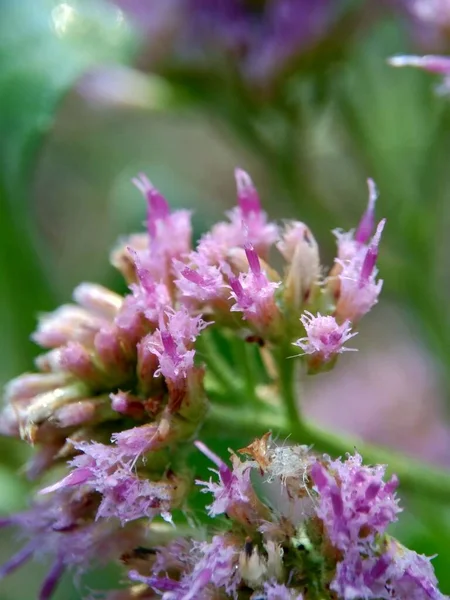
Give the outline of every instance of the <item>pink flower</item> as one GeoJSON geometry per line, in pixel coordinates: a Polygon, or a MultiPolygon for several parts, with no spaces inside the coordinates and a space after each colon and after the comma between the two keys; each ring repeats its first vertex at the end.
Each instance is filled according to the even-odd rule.
{"type": "Polygon", "coordinates": [[[378,248],[381,236],[385,223],[385,218],[378,225],[376,232],[364,255],[358,254],[348,261],[336,260],[342,269],[339,275],[340,286],[335,315],[339,321],[349,320],[354,324],[376,304],[383,285],[383,280],[376,281],[377,271],[375,266],[378,255],[378,248]]]}
{"type": "Polygon", "coordinates": [[[237,228],[239,227],[244,230],[245,239],[241,245],[245,242],[252,244],[258,254],[262,257],[266,258],[270,247],[278,238],[279,233],[278,228],[275,224],[267,222],[267,217],[266,212],[262,211],[259,196],[249,175],[243,169],[236,169],[235,174],[238,198],[238,208],[231,211],[228,215],[233,225],[237,228]]]}
{"type": "Polygon", "coordinates": [[[184,594],[178,597],[184,600],[195,600],[201,597],[202,589],[209,585],[212,585],[219,589],[222,587],[228,596],[235,596],[237,592],[237,588],[240,582],[239,572],[237,568],[239,551],[234,545],[228,542],[226,536],[216,535],[211,542],[201,542],[197,544],[198,559],[192,572],[182,581],[182,587],[184,594]]]}
{"type": "Polygon", "coordinates": [[[132,333],[134,329],[142,328],[142,315],[153,325],[157,324],[161,310],[172,304],[169,291],[165,283],[157,280],[154,276],[149,268],[145,267],[146,260],[142,253],[138,253],[135,249],[129,246],[128,250],[131,255],[135,268],[138,281],[130,285],[130,289],[132,294],[125,297],[124,303],[115,320],[116,324],[123,329],[132,333]]]}
{"type": "Polygon", "coordinates": [[[196,480],[196,484],[203,486],[202,493],[213,493],[214,501],[208,508],[209,515],[213,517],[222,514],[226,514],[231,518],[248,525],[252,522],[257,523],[262,517],[267,516],[265,507],[258,499],[253,489],[250,478],[250,472],[255,465],[247,461],[242,463],[236,456],[232,454],[232,469],[204,444],[197,440],[194,445],[217,466],[219,470],[209,469],[219,476],[219,482],[196,480]]]}
{"type": "Polygon", "coordinates": [[[237,277],[230,277],[230,286],[232,290],[231,297],[235,302],[230,311],[243,312],[244,318],[264,331],[279,315],[279,311],[276,305],[274,294],[276,289],[280,286],[280,282],[271,282],[261,268],[259,257],[251,244],[245,244],[245,251],[250,268],[247,273],[242,273],[237,277]]]}
{"type": "Polygon", "coordinates": [[[176,386],[183,386],[188,374],[193,369],[195,351],[192,346],[198,335],[208,324],[199,316],[191,316],[185,307],[178,310],[168,310],[160,316],[159,329],[149,337],[146,343],[148,350],[158,358],[159,366],[154,373],[155,377],[162,375],[176,386]]]}
{"type": "Polygon", "coordinates": [[[275,245],[287,262],[293,262],[300,246],[304,246],[316,252],[318,251],[317,243],[309,228],[303,223],[299,221],[294,221],[292,220],[287,222],[281,238],[275,245]]]}
{"type": "Polygon", "coordinates": [[[314,291],[318,289],[321,278],[321,271],[318,245],[310,230],[304,223],[297,221],[287,221],[281,240],[275,245],[288,263],[285,272],[285,279],[283,289],[283,299],[287,308],[293,312],[298,312],[304,304],[314,296],[314,291]]]}
{"type": "Polygon", "coordinates": [[[104,287],[98,284],[85,282],[77,286],[73,293],[73,297],[76,302],[85,309],[97,314],[102,317],[109,319],[113,319],[117,314],[123,303],[123,298],[119,295],[104,287]]]}
{"type": "Polygon", "coordinates": [[[278,227],[274,224],[268,222],[266,213],[262,210],[257,192],[248,174],[239,168],[235,172],[238,194],[238,206],[227,212],[230,223],[220,222],[213,226],[212,230],[203,236],[198,245],[198,251],[208,264],[220,265],[227,257],[228,252],[233,248],[240,247],[247,243],[252,245],[261,257],[266,258],[270,248],[278,238],[278,227]]]}
{"type": "Polygon", "coordinates": [[[200,252],[191,252],[187,263],[179,261],[173,261],[173,267],[175,274],[175,278],[174,282],[181,293],[182,300],[190,302],[194,304],[199,304],[226,299],[227,287],[225,283],[223,273],[219,267],[208,263],[207,259],[200,252]]]}
{"type": "MultiPolygon", "coordinates": [[[[69,462],[73,468],[70,474],[55,484],[43,489],[41,493],[45,494],[63,489],[84,485],[101,494],[101,501],[97,511],[96,519],[114,517],[119,519],[122,524],[145,517],[150,518],[160,515],[167,521],[171,521],[170,511],[175,490],[174,483],[167,481],[153,482],[147,479],[141,479],[132,470],[133,463],[130,458],[136,453],[137,448],[127,439],[119,438],[117,446],[109,446],[98,443],[73,442],[74,447],[82,453],[69,462]]],[[[142,443],[138,449],[142,450],[142,443]]]]}
{"type": "Polygon", "coordinates": [[[355,351],[356,349],[344,347],[343,344],[357,334],[357,332],[350,333],[351,329],[350,321],[346,320],[343,324],[339,325],[334,317],[330,316],[323,316],[319,313],[315,316],[307,310],[300,319],[306,330],[306,337],[301,338],[292,344],[301,348],[305,354],[318,355],[325,361],[345,351],[355,351]]]}
{"type": "Polygon", "coordinates": [[[361,456],[357,453],[353,456],[349,455],[345,461],[338,459],[333,461],[324,456],[325,462],[316,461],[311,467],[311,477],[319,496],[316,508],[317,515],[323,522],[330,540],[336,548],[345,551],[356,545],[362,548],[369,547],[377,535],[382,535],[389,524],[397,520],[397,515],[401,510],[398,506],[398,500],[394,494],[399,480],[394,476],[388,481],[384,482],[385,466],[368,467],[363,465],[361,456]]]}
{"type": "Polygon", "coordinates": [[[179,258],[189,252],[191,245],[192,228],[190,220],[191,212],[186,210],[181,210],[170,213],[168,203],[155,187],[151,183],[144,174],[140,174],[138,178],[132,180],[147,200],[148,208],[147,226],[150,239],[150,245],[148,251],[138,251],[144,267],[148,269],[155,281],[167,281],[171,266],[171,259],[179,258]]]}
{"type": "Polygon", "coordinates": [[[45,314],[40,317],[37,331],[32,335],[32,339],[38,344],[47,348],[53,348],[61,346],[71,341],[76,341],[85,344],[91,344],[97,332],[103,327],[109,324],[109,320],[84,308],[75,305],[67,304],[60,307],[51,313],[45,314]]]}
{"type": "Polygon", "coordinates": [[[373,232],[375,223],[375,206],[378,195],[374,181],[368,178],[367,182],[369,191],[369,196],[367,208],[360,221],[356,230],[352,230],[345,232],[339,229],[334,230],[333,232],[337,239],[338,253],[338,259],[342,261],[352,260],[353,259],[366,251],[367,247],[366,245],[370,238],[373,232]]]}
{"type": "Polygon", "coordinates": [[[298,593],[294,590],[287,587],[286,585],[277,583],[276,581],[268,581],[264,585],[265,600],[303,600],[303,595],[298,593]]]}

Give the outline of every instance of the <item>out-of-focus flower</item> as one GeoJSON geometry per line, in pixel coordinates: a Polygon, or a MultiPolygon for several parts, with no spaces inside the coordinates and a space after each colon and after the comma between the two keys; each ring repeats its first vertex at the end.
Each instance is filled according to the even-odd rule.
{"type": "Polygon", "coordinates": [[[339,364],[331,375],[310,379],[306,382],[304,409],[307,417],[326,427],[332,427],[370,442],[394,448],[417,458],[447,467],[450,459],[450,430],[443,417],[442,392],[438,384],[438,375],[426,355],[402,329],[395,327],[392,314],[382,319],[390,324],[389,330],[369,329],[369,337],[377,343],[355,355],[348,369],[346,362],[339,364]]]}
{"type": "Polygon", "coordinates": [[[410,26],[411,32],[415,42],[419,44],[422,50],[428,52],[444,51],[448,49],[450,37],[450,4],[449,0],[395,0],[394,4],[399,8],[402,16],[406,18],[410,26]]]}
{"type": "Polygon", "coordinates": [[[134,0],[116,0],[123,10],[131,15],[143,30],[148,40],[148,59],[153,68],[162,64],[167,67],[211,70],[214,66],[225,68],[230,61],[246,80],[261,85],[267,85],[271,80],[304,55],[309,55],[331,40],[343,40],[341,27],[348,36],[355,24],[354,20],[350,18],[354,10],[344,1],[317,0],[312,4],[307,0],[283,0],[254,2],[238,0],[157,0],[145,3],[134,0]]]}
{"type": "Polygon", "coordinates": [[[23,565],[26,561],[43,557],[50,557],[53,562],[49,572],[42,585],[39,595],[39,600],[46,600],[50,598],[65,570],[74,570],[82,574],[96,564],[104,564],[113,559],[117,559],[124,553],[143,542],[144,536],[144,529],[138,525],[130,525],[122,529],[114,519],[95,522],[95,516],[98,506],[98,498],[91,492],[84,490],[61,489],[49,497],[40,499],[28,510],[0,520],[0,527],[10,526],[19,530],[21,538],[28,540],[27,544],[5,564],[0,569],[0,579],[23,565]]]}
{"type": "Polygon", "coordinates": [[[437,93],[446,94],[450,93],[450,57],[435,55],[422,56],[406,55],[392,56],[388,61],[391,66],[397,67],[412,66],[433,73],[443,75],[443,81],[437,88],[437,93]]]}

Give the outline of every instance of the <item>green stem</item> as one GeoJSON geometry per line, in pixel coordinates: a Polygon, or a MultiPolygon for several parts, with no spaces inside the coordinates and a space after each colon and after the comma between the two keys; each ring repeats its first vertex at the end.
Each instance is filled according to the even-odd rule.
{"type": "Polygon", "coordinates": [[[212,374],[222,389],[228,391],[232,395],[237,395],[241,396],[243,392],[243,386],[241,380],[220,353],[210,336],[203,335],[198,338],[197,344],[199,355],[203,358],[207,365],[208,369],[212,374]]]}
{"type": "MultiPolygon", "coordinates": [[[[283,344],[277,351],[278,375],[278,382],[280,395],[283,400],[285,407],[288,421],[293,426],[299,426],[302,420],[299,412],[298,397],[296,386],[296,362],[287,358],[288,354],[283,344]]],[[[288,351],[292,354],[290,347],[288,351]]]]}
{"type": "Polygon", "coordinates": [[[355,449],[360,453],[367,464],[386,464],[388,474],[396,474],[399,478],[402,490],[409,493],[442,503],[450,504],[450,472],[409,458],[395,451],[366,443],[359,438],[327,431],[312,423],[308,422],[287,424],[282,415],[265,411],[259,411],[257,415],[252,411],[239,409],[239,413],[230,406],[219,406],[215,404],[210,408],[205,427],[216,431],[219,426],[224,432],[232,428],[234,432],[238,432],[249,437],[258,437],[269,431],[281,439],[285,438],[292,442],[313,446],[316,451],[328,454],[333,457],[344,456],[347,452],[351,452],[355,449]]]}

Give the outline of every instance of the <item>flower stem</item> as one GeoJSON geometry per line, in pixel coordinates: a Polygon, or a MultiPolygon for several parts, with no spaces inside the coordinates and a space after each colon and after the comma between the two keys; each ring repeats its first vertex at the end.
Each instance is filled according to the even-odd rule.
{"type": "Polygon", "coordinates": [[[240,409],[236,411],[233,407],[213,404],[210,409],[205,426],[217,432],[219,428],[225,431],[230,428],[249,437],[260,436],[270,430],[276,437],[289,439],[289,441],[307,445],[313,445],[316,451],[326,453],[334,457],[342,456],[356,449],[362,455],[365,462],[369,464],[386,464],[388,473],[399,476],[401,489],[406,492],[442,503],[450,503],[450,472],[417,461],[392,450],[365,443],[359,438],[327,431],[310,422],[287,422],[283,415],[265,410],[259,411],[257,415],[252,411],[240,409]]]}
{"type": "Polygon", "coordinates": [[[242,395],[244,388],[240,379],[225,360],[216,346],[210,336],[204,335],[197,340],[197,345],[200,355],[206,363],[210,371],[222,389],[227,391],[232,395],[242,395]]]}
{"type": "Polygon", "coordinates": [[[301,422],[300,409],[298,403],[298,396],[296,388],[296,362],[287,358],[289,353],[292,355],[291,348],[288,349],[282,344],[277,353],[278,380],[279,392],[285,406],[287,418],[292,427],[299,426],[301,422]]]}

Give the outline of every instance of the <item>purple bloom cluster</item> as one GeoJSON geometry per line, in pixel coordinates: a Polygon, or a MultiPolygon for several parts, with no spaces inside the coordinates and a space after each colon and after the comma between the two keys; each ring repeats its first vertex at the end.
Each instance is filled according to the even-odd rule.
{"type": "Polygon", "coordinates": [[[317,0],[313,3],[308,0],[282,0],[253,2],[244,0],[156,0],[146,3],[135,0],[115,0],[118,5],[136,19],[136,23],[148,34],[151,62],[167,62],[183,66],[209,68],[217,64],[225,66],[224,59],[232,61],[246,79],[261,84],[269,82],[295,59],[314,50],[336,33],[350,11],[343,1],[317,0]]]}
{"type": "MultiPolygon", "coordinates": [[[[306,225],[294,220],[281,227],[269,221],[250,177],[243,170],[236,171],[238,205],[227,213],[228,220],[216,224],[192,247],[189,210],[171,211],[166,200],[142,174],[134,182],[148,202],[147,233],[132,234],[112,251],[111,261],[128,283],[129,291],[125,298],[99,285],[85,282],[74,291],[74,302],[41,317],[33,339],[47,351],[35,360],[39,373],[27,373],[7,384],[0,422],[0,432],[26,440],[37,448],[26,468],[31,479],[38,478],[60,462],[68,461],[70,469],[60,480],[43,488],[28,512],[4,519],[3,524],[17,527],[31,542],[3,568],[3,575],[20,566],[40,548],[55,561],[40,595],[47,599],[65,568],[87,569],[104,543],[111,549],[100,554],[107,561],[132,553],[153,520],[171,522],[177,509],[184,511],[193,477],[185,461],[186,450],[207,416],[208,401],[204,387],[205,368],[196,354],[196,341],[215,328],[223,328],[250,344],[255,338],[266,353],[284,351],[297,344],[305,355],[297,358],[318,370],[341,354],[355,322],[375,304],[380,288],[375,267],[383,220],[373,237],[375,192],[371,183],[369,206],[356,232],[338,233],[338,259],[327,278],[321,270],[317,243],[306,225]],[[270,252],[276,247],[285,261],[282,275],[270,265],[270,252]]],[[[234,596],[244,583],[270,598],[298,598],[285,590],[279,537],[285,525],[273,520],[271,509],[255,492],[250,476],[255,464],[234,458],[231,469],[199,442],[198,446],[218,467],[219,482],[204,483],[204,490],[214,495],[209,515],[227,514],[245,533],[260,528],[266,535],[260,551],[242,555],[242,534],[197,541],[186,564],[175,569],[181,572],[173,579],[170,569],[152,572],[149,586],[168,599],[208,597],[211,584],[234,596]]],[[[269,478],[283,480],[285,519],[311,514],[312,486],[299,503],[291,503],[298,477],[308,478],[312,461],[310,454],[272,449],[269,478]]],[[[366,493],[381,501],[382,492],[372,487],[366,493]]],[[[387,500],[386,514],[376,513],[381,525],[389,517],[387,500]]]]}
{"type": "Polygon", "coordinates": [[[210,541],[191,541],[180,538],[160,548],[149,559],[130,571],[130,579],[146,584],[138,598],[152,598],[152,592],[159,592],[164,600],[183,600],[223,598],[250,598],[254,600],[306,600],[316,597],[346,600],[411,600],[445,600],[439,591],[430,560],[407,549],[385,533],[388,525],[395,521],[400,510],[395,492],[397,480],[384,481],[384,466],[366,467],[358,454],[337,460],[316,456],[305,446],[276,446],[268,434],[240,451],[250,457],[243,461],[233,454],[231,468],[199,441],[196,446],[217,465],[218,482],[197,482],[215,497],[210,509],[210,515],[227,514],[231,524],[223,533],[214,535],[210,541]],[[254,474],[257,487],[251,482],[250,473],[254,474]]]}

